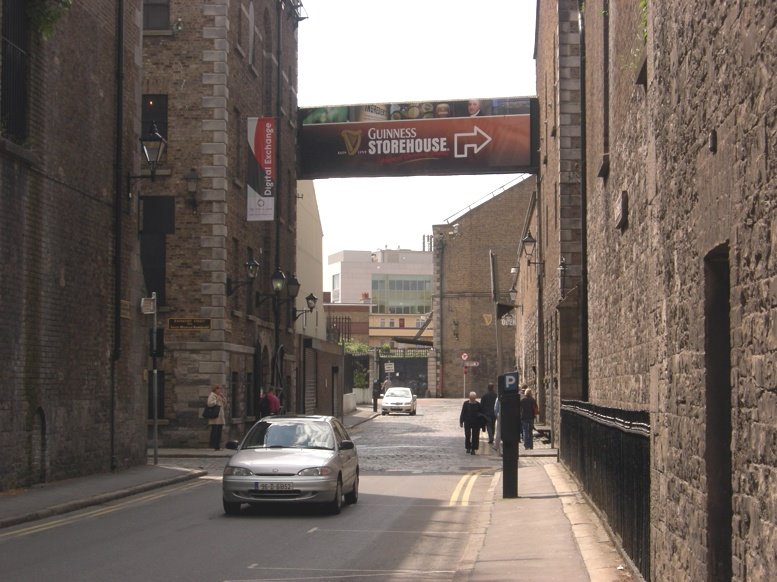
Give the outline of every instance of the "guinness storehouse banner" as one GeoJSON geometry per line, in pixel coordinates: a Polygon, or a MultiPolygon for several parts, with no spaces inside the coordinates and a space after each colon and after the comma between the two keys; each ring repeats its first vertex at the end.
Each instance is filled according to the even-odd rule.
{"type": "Polygon", "coordinates": [[[538,144],[537,98],[517,98],[473,99],[466,101],[437,101],[339,106],[300,109],[300,179],[359,177],[478,174],[499,173],[536,173],[538,144]]]}
{"type": "Polygon", "coordinates": [[[247,221],[272,221],[274,217],[276,181],[276,142],[275,119],[271,117],[247,118],[247,137],[248,141],[247,156],[246,188],[247,192],[247,221]]]}

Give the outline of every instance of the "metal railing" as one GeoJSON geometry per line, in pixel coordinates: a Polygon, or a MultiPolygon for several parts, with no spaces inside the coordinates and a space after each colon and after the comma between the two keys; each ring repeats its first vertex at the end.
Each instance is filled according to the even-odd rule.
{"type": "Polygon", "coordinates": [[[645,411],[632,411],[602,407],[580,401],[561,401],[561,429],[560,458],[581,484],[589,498],[601,512],[624,550],[644,579],[650,580],[650,424],[649,413],[645,411]]]}

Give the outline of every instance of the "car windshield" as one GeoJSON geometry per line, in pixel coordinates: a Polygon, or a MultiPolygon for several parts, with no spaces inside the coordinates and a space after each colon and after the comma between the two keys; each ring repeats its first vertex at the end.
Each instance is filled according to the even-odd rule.
{"type": "Polygon", "coordinates": [[[396,398],[411,398],[412,394],[411,390],[408,388],[391,388],[385,393],[384,397],[389,398],[393,397],[396,398]]]}
{"type": "Polygon", "coordinates": [[[274,421],[261,421],[255,425],[246,437],[243,443],[243,448],[308,448],[334,450],[334,441],[333,429],[325,422],[274,421]]]}

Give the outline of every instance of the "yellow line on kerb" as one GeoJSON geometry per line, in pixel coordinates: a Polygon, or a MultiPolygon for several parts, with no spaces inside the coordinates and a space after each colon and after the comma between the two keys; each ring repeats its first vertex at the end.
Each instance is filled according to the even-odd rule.
{"type": "Polygon", "coordinates": [[[449,502],[449,506],[454,506],[458,505],[463,506],[468,506],[471,492],[477,479],[484,470],[475,470],[467,473],[461,477],[451,495],[449,502]],[[461,493],[461,499],[458,498],[461,493]]]}

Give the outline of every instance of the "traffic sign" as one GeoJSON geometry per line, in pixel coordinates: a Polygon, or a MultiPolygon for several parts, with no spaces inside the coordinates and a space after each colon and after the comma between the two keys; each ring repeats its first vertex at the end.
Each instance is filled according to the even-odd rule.
{"type": "Polygon", "coordinates": [[[465,361],[467,360],[469,356],[468,355],[467,353],[462,353],[461,355],[461,359],[465,361]]]}
{"type": "Polygon", "coordinates": [[[464,364],[465,367],[475,367],[479,366],[479,362],[477,361],[465,361],[464,364]]]}
{"type": "Polygon", "coordinates": [[[393,362],[388,362],[384,364],[384,368],[385,372],[393,372],[395,371],[394,364],[393,362]]]}

